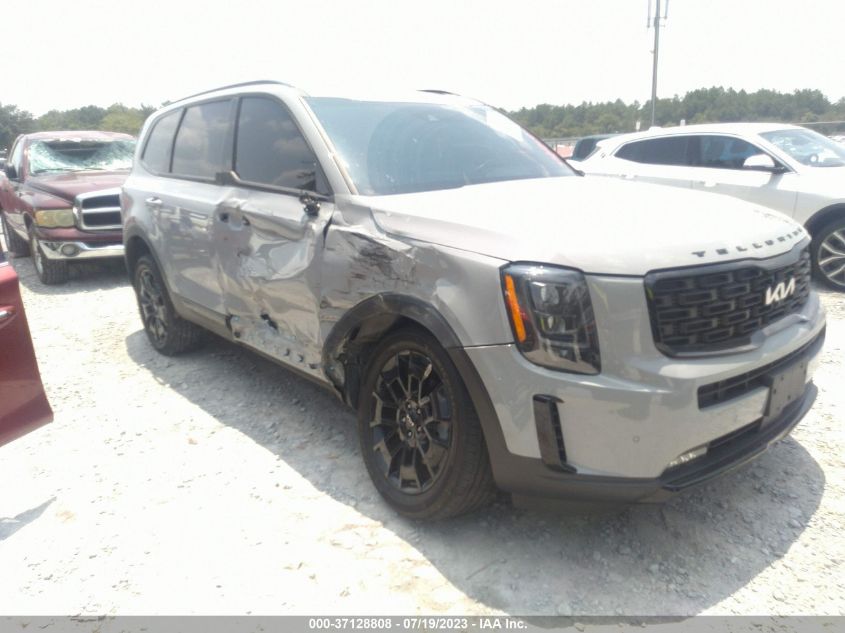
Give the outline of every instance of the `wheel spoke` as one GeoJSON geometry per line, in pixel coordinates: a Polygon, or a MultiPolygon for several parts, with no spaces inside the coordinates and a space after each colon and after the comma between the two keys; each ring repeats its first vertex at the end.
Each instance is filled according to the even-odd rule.
{"type": "Polygon", "coordinates": [[[834,255],[836,256],[827,257],[823,259],[819,259],[818,263],[820,267],[826,266],[831,263],[845,260],[845,255],[834,255]]]}
{"type": "Polygon", "coordinates": [[[451,419],[451,408],[448,396],[443,385],[439,384],[431,393],[431,415],[434,420],[445,421],[451,419]]]}
{"type": "Polygon", "coordinates": [[[397,355],[398,383],[401,388],[405,398],[409,398],[411,394],[410,383],[411,378],[410,369],[410,355],[406,353],[398,356],[397,355]]]}
{"type": "Polygon", "coordinates": [[[399,470],[399,475],[400,483],[412,482],[416,485],[412,486],[417,489],[421,489],[421,484],[417,468],[417,450],[403,450],[403,458],[399,470]]]}
{"type": "Polygon", "coordinates": [[[403,444],[398,441],[390,441],[395,438],[395,433],[391,433],[384,436],[374,447],[374,451],[381,455],[389,469],[391,463],[399,452],[403,449],[403,444]],[[391,448],[390,444],[394,446],[391,448]]]}
{"type": "Polygon", "coordinates": [[[845,272],[845,263],[844,263],[835,270],[831,271],[826,271],[828,270],[823,271],[827,276],[832,278],[837,276],[844,272],[845,272]]]}
{"type": "Polygon", "coordinates": [[[434,471],[438,469],[448,450],[448,444],[442,442],[439,438],[433,438],[428,429],[424,429],[427,437],[426,446],[421,451],[426,465],[434,471]]]}
{"type": "Polygon", "coordinates": [[[832,254],[835,257],[841,257],[845,258],[845,251],[841,251],[836,248],[831,244],[831,240],[829,239],[822,243],[821,249],[825,250],[832,254]]]}

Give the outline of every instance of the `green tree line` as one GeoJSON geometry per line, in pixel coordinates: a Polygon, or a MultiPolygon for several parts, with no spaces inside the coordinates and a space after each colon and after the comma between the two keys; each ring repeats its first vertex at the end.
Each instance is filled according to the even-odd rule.
{"type": "Polygon", "coordinates": [[[57,130],[98,130],[120,132],[137,135],[145,120],[157,108],[152,106],[128,107],[119,102],[106,108],[92,105],[68,110],[51,110],[38,117],[13,105],[0,104],[0,149],[9,148],[18,134],[38,131],[57,130]]]}
{"type": "MultiPolygon", "coordinates": [[[[752,121],[775,121],[795,123],[808,123],[845,120],[845,98],[833,103],[821,91],[808,89],[785,93],[764,89],[752,93],[719,87],[694,90],[681,97],[658,99],[656,110],[656,125],[678,125],[682,119],[689,123],[752,121]]],[[[578,105],[557,105],[543,104],[510,112],[510,116],[542,138],[567,138],[599,133],[633,132],[638,120],[644,130],[650,124],[651,101],[627,103],[618,100],[600,103],[585,102],[578,105]]],[[[0,149],[9,147],[18,134],[43,130],[68,130],[91,129],[122,132],[137,135],[144,121],[157,108],[150,106],[130,107],[117,103],[105,108],[93,105],[67,110],[52,110],[38,117],[13,105],[0,105],[0,149]]],[[[838,130],[815,126],[820,131],[828,134],[838,130]]]]}
{"type": "MultiPolygon", "coordinates": [[[[655,113],[656,125],[666,126],[679,124],[683,119],[687,124],[720,122],[765,121],[804,124],[822,121],[845,121],[845,97],[834,103],[818,90],[797,90],[789,94],[765,89],[753,92],[715,87],[694,90],[681,97],[658,99],[655,113]]],[[[640,121],[641,129],[648,129],[651,119],[651,101],[627,104],[620,100],[598,103],[585,102],[578,105],[565,105],[559,106],[544,104],[509,112],[510,116],[541,138],[562,138],[577,137],[591,134],[631,132],[636,129],[636,122],[640,121]]],[[[833,133],[836,126],[813,126],[818,132],[833,133]]]]}

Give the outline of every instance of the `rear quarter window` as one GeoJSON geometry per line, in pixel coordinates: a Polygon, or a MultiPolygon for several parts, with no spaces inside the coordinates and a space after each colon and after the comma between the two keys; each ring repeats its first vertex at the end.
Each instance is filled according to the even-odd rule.
{"type": "Polygon", "coordinates": [[[207,180],[213,180],[218,172],[223,171],[225,146],[229,133],[231,104],[230,100],[205,103],[188,107],[177,132],[173,151],[172,174],[207,180]]]}
{"type": "Polygon", "coordinates": [[[155,122],[146,144],[142,158],[143,163],[152,171],[160,173],[166,173],[170,171],[170,161],[173,139],[182,111],[178,110],[166,115],[155,122]]]}
{"type": "Polygon", "coordinates": [[[616,157],[634,162],[650,164],[684,166],[689,165],[687,146],[689,137],[681,136],[636,141],[626,144],[616,152],[616,157]]]}

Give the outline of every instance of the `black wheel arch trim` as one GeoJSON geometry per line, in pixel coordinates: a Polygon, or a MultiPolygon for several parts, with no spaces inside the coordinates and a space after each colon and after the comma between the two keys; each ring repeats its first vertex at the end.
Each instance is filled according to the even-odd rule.
{"type": "MultiPolygon", "coordinates": [[[[437,338],[446,351],[461,377],[480,420],[495,480],[499,481],[499,469],[507,460],[508,453],[498,416],[489,394],[479,374],[455,332],[440,312],[430,304],[418,298],[397,293],[384,293],[368,298],[351,309],[335,324],[326,339],[323,351],[323,361],[326,368],[337,362],[336,358],[357,328],[369,323],[373,324],[372,332],[382,334],[401,318],[415,322],[429,331],[437,338]]],[[[351,368],[347,366],[346,383],[340,386],[344,402],[357,409],[358,390],[362,381],[363,368],[351,368]]]]}
{"type": "Polygon", "coordinates": [[[804,224],[804,226],[813,239],[815,239],[815,233],[831,223],[833,220],[838,218],[845,219],[845,202],[838,202],[830,205],[819,210],[812,214],[804,224]]]}
{"type": "Polygon", "coordinates": [[[415,297],[396,293],[382,293],[366,299],[344,313],[331,329],[323,344],[322,358],[324,371],[345,402],[353,408],[357,408],[359,392],[366,364],[366,358],[362,358],[360,353],[367,345],[375,342],[401,319],[409,320],[423,327],[433,334],[447,351],[461,347],[460,340],[446,320],[433,306],[415,297]],[[343,364],[343,376],[339,375],[338,367],[343,364]]]}

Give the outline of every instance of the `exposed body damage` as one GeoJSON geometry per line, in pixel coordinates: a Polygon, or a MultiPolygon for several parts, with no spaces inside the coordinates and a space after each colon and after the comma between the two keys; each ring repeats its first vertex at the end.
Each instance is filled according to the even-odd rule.
{"type": "Polygon", "coordinates": [[[502,264],[500,260],[457,249],[405,238],[400,240],[386,232],[374,221],[372,209],[356,200],[338,204],[326,237],[319,318],[325,372],[335,386],[342,389],[346,380],[344,366],[365,345],[377,339],[399,318],[426,319],[439,322],[443,329],[435,333],[446,347],[505,343],[510,336],[506,316],[501,306],[498,267],[502,264]],[[471,333],[462,324],[469,322],[476,326],[471,333]]]}
{"type": "Polygon", "coordinates": [[[220,210],[226,220],[215,222],[215,245],[218,251],[220,281],[226,313],[233,336],[241,342],[322,379],[320,338],[317,314],[325,227],[332,215],[331,204],[314,217],[310,216],[298,200],[282,200],[280,205],[272,199],[264,199],[261,191],[220,210]]]}
{"type": "Polygon", "coordinates": [[[276,359],[298,367],[316,378],[329,381],[345,396],[346,363],[366,344],[390,327],[415,300],[432,307],[463,346],[506,342],[508,337],[507,322],[499,302],[498,260],[448,247],[390,237],[374,222],[371,209],[355,202],[337,200],[335,205],[323,204],[317,216],[310,216],[299,203],[299,217],[272,209],[272,200],[261,202],[252,197],[219,207],[218,215],[225,214],[226,222],[214,222],[214,242],[219,264],[219,277],[229,329],[236,340],[276,359]],[[338,326],[340,319],[356,307],[374,299],[380,301],[381,315],[374,318],[372,308],[338,326]],[[472,313],[483,336],[472,335],[461,327],[461,314],[472,313]],[[487,310],[475,315],[477,305],[487,305],[487,310]],[[469,275],[475,282],[466,284],[469,275]],[[350,348],[351,338],[357,342],[350,348]]]}

